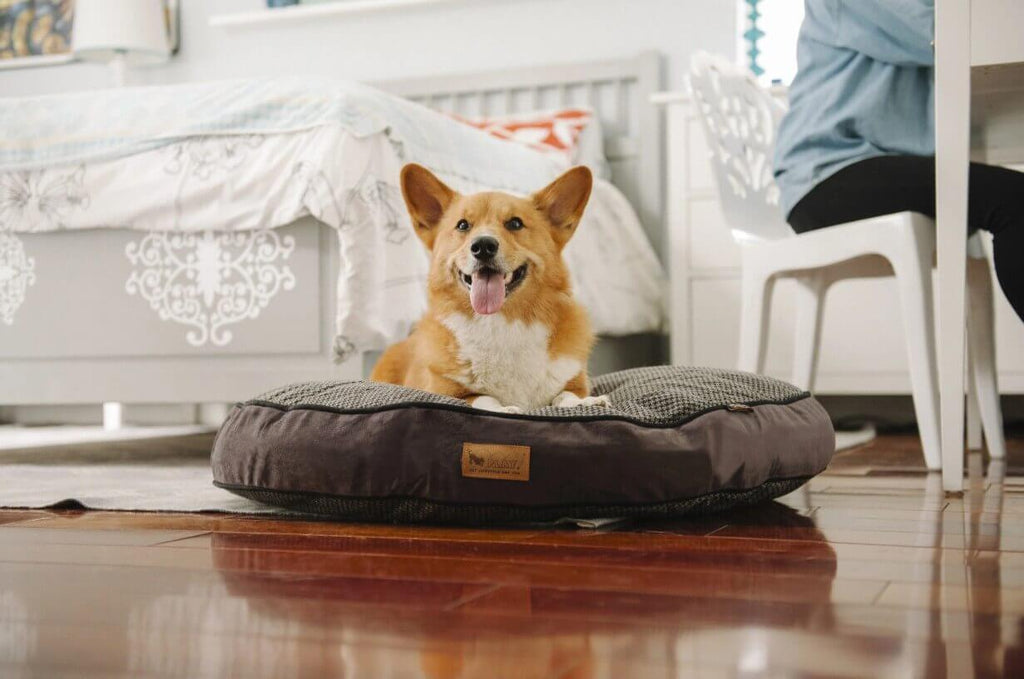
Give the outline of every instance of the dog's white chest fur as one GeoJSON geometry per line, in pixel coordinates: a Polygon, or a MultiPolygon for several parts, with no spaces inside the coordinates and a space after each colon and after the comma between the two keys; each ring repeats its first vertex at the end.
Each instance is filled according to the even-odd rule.
{"type": "Polygon", "coordinates": [[[453,333],[459,346],[458,357],[468,365],[465,370],[449,377],[477,393],[492,396],[506,406],[512,405],[527,409],[549,405],[569,381],[581,371],[582,366],[579,360],[566,357],[551,358],[548,352],[550,329],[540,323],[528,324],[521,321],[506,319],[501,313],[487,316],[452,314],[441,321],[453,333]]]}

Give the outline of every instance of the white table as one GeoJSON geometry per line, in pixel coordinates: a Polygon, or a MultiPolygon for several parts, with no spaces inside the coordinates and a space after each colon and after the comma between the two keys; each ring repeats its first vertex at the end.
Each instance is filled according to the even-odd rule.
{"type": "MultiPolygon", "coordinates": [[[[971,121],[972,65],[976,76],[1006,90],[1009,112],[996,113],[986,110],[993,123],[1014,130],[1014,109],[1022,110],[1010,91],[1017,87],[1024,90],[1024,69],[1013,66],[1024,64],[1024,3],[1020,0],[935,0],[935,63],[936,201],[938,286],[938,346],[943,486],[946,492],[962,492],[964,464],[964,381],[966,241],[968,164],[971,156],[971,121]]],[[[1024,122],[1023,118],[1017,135],[1010,135],[1003,144],[988,142],[987,147],[1001,147],[1001,151],[986,154],[990,162],[1005,162],[1016,159],[1016,153],[1024,143],[1024,122]]]]}

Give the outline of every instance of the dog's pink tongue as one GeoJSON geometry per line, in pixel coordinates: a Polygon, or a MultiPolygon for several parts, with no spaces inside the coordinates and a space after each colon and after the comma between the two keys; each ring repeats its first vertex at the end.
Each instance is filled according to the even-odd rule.
{"type": "Polygon", "coordinates": [[[477,271],[472,274],[472,280],[470,292],[470,301],[475,312],[479,314],[492,314],[498,312],[505,301],[505,288],[503,276],[496,272],[485,272],[477,271]]]}

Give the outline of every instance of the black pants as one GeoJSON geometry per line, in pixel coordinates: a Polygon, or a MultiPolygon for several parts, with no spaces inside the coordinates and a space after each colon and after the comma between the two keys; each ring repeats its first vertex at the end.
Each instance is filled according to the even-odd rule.
{"type": "MultiPolygon", "coordinates": [[[[839,171],[814,187],[790,212],[788,222],[799,233],[866,218],[904,211],[916,212],[935,217],[935,161],[933,156],[882,156],[861,161],[839,171]]],[[[969,178],[968,225],[970,230],[983,229],[993,233],[995,271],[1000,284],[1013,309],[1024,321],[1024,173],[1000,167],[971,163],[969,178]]]]}

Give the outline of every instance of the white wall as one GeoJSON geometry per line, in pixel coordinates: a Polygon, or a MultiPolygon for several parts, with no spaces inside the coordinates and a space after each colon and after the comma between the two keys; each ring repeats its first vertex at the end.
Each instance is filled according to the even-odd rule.
{"type": "MultiPolygon", "coordinates": [[[[408,77],[631,56],[648,49],[663,53],[667,67],[666,86],[679,86],[692,51],[703,48],[726,55],[735,54],[736,14],[733,0],[470,0],[446,5],[242,28],[212,28],[207,24],[210,15],[258,9],[265,5],[264,0],[182,0],[182,44],[180,53],[167,65],[130,72],[131,84],[173,83],[236,77],[308,73],[371,81],[408,77]]],[[[106,67],[86,63],[53,67],[0,71],[0,96],[20,96],[107,87],[111,81],[106,67]]]]}

